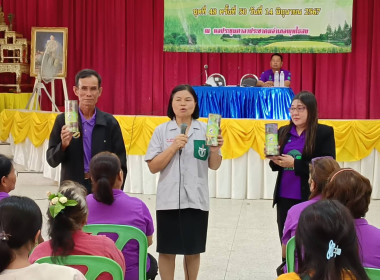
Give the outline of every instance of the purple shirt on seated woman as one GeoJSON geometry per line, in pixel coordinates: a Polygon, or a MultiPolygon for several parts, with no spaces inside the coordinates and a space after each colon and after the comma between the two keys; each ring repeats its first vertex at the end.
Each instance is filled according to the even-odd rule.
{"type": "MultiPolygon", "coordinates": [[[[90,171],[93,193],[87,196],[88,214],[87,224],[107,224],[126,225],[135,227],[141,230],[147,236],[148,246],[152,244],[152,237],[154,230],[153,221],[149,210],[143,201],[135,197],[131,197],[122,191],[123,179],[123,173],[119,159],[115,154],[108,152],[101,152],[92,158],[90,164],[90,171]]],[[[121,250],[124,256],[126,266],[125,279],[132,280],[139,280],[139,251],[138,242],[132,239],[121,250]]],[[[148,253],[147,264],[147,279],[154,279],[157,274],[157,261],[148,253]]],[[[107,233],[106,235],[115,241],[118,237],[116,233],[107,233]]]]}
{"type": "MultiPolygon", "coordinates": [[[[134,226],[144,232],[147,236],[151,236],[154,232],[154,227],[152,218],[148,208],[139,198],[131,197],[122,191],[122,190],[113,189],[114,201],[111,206],[100,202],[96,201],[93,194],[87,195],[87,201],[89,212],[87,223],[90,224],[113,224],[134,226]]],[[[139,254],[137,241],[132,240],[121,250],[125,258],[126,268],[125,279],[138,279],[138,256],[139,254]]],[[[108,234],[106,235],[115,241],[117,238],[117,234],[108,234]]],[[[147,271],[150,267],[150,260],[148,257],[147,262],[147,271]]]]}
{"type": "Polygon", "coordinates": [[[364,267],[375,268],[380,269],[380,229],[368,224],[367,220],[363,219],[369,208],[369,204],[371,199],[372,187],[369,180],[358,172],[349,168],[342,168],[333,174],[333,175],[323,191],[322,196],[325,199],[334,199],[338,200],[348,208],[355,219],[355,225],[359,246],[359,254],[364,267]]]}

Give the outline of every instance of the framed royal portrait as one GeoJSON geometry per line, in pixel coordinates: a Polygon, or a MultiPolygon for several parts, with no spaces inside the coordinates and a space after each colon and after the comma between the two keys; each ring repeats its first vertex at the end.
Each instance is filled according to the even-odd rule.
{"type": "Polygon", "coordinates": [[[30,76],[36,77],[39,73],[42,76],[49,74],[55,77],[66,77],[67,71],[67,51],[68,29],[64,27],[32,27],[31,42],[30,76]]]}

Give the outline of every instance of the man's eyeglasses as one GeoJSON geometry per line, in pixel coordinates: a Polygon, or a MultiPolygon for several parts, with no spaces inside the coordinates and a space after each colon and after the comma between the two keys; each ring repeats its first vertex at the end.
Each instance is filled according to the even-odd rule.
{"type": "Polygon", "coordinates": [[[290,113],[294,113],[296,111],[299,113],[301,113],[305,111],[306,107],[307,106],[301,106],[303,107],[299,106],[301,107],[290,107],[289,110],[290,113]]]}

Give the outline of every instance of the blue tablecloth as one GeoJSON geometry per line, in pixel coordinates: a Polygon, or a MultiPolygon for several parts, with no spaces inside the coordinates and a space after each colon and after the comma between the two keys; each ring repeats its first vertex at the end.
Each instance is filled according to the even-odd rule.
{"type": "Polygon", "coordinates": [[[265,119],[290,119],[290,114],[288,108],[290,108],[294,94],[291,88],[283,88],[241,87],[213,87],[193,86],[194,89],[197,93],[200,111],[200,117],[208,117],[208,113],[214,113],[221,114],[223,118],[242,118],[265,119]]]}

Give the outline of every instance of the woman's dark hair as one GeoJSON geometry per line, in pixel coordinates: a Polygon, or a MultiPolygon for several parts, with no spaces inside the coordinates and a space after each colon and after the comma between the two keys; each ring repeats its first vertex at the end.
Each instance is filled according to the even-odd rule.
{"type": "Polygon", "coordinates": [[[74,232],[82,228],[87,219],[88,211],[86,200],[87,191],[83,186],[78,183],[71,181],[64,181],[59,188],[58,192],[65,196],[69,200],[74,200],[79,203],[75,206],[66,206],[54,219],[51,215],[49,210],[47,211],[49,227],[48,233],[51,238],[52,256],[56,258],[58,256],[68,256],[75,246],[74,241],[72,236],[74,232]]]}
{"type": "Polygon", "coordinates": [[[92,185],[94,198],[98,201],[108,205],[110,205],[114,202],[113,189],[112,191],[116,179],[118,175],[121,170],[121,164],[119,158],[115,154],[108,152],[101,152],[96,155],[91,159],[90,166],[90,172],[92,181],[92,185]]]}
{"type": "Polygon", "coordinates": [[[310,198],[312,198],[318,195],[322,194],[322,191],[325,187],[331,174],[336,171],[340,169],[340,167],[338,163],[331,157],[322,157],[318,158],[313,158],[310,164],[310,177],[314,182],[315,183],[315,187],[310,196],[310,198]]]}
{"type": "Polygon", "coordinates": [[[369,279],[366,274],[359,258],[358,243],[353,219],[347,208],[338,201],[334,200],[321,200],[309,206],[301,213],[296,233],[296,250],[298,258],[298,263],[299,267],[298,274],[302,277],[309,275],[311,280],[341,280],[344,271],[354,279],[358,279],[365,280],[369,279]],[[340,255],[332,256],[328,259],[327,256],[330,246],[330,241],[334,242],[337,248],[341,249],[340,255]]]}
{"type": "Polygon", "coordinates": [[[31,199],[27,197],[15,196],[11,196],[0,201],[0,234],[4,235],[0,240],[0,272],[7,268],[14,258],[12,251],[14,249],[18,249],[29,242],[34,243],[37,232],[42,228],[42,216],[41,211],[37,204],[31,199]]]}
{"type": "Polygon", "coordinates": [[[4,176],[8,176],[10,173],[12,169],[13,165],[11,159],[2,154],[0,154],[0,181],[4,176]]]}
{"type": "Polygon", "coordinates": [[[182,84],[177,86],[172,90],[168,106],[167,113],[167,115],[172,121],[175,116],[172,105],[173,100],[174,96],[177,92],[185,90],[189,92],[193,97],[196,104],[195,105],[194,111],[192,114],[192,118],[194,119],[198,119],[199,117],[199,111],[198,98],[195,92],[195,91],[190,85],[186,84],[182,84]]]}
{"type": "MultiPolygon", "coordinates": [[[[306,106],[308,117],[307,115],[306,132],[306,137],[304,149],[302,154],[311,158],[314,151],[315,147],[314,147],[318,123],[318,119],[317,102],[314,94],[308,91],[302,91],[293,97],[292,104],[294,100],[299,100],[306,106]]],[[[280,146],[282,147],[287,143],[285,143],[287,136],[291,129],[294,124],[290,118],[290,124],[285,128],[280,136],[280,146]]]]}
{"type": "Polygon", "coordinates": [[[368,211],[372,192],[372,188],[369,179],[363,176],[358,172],[352,169],[342,168],[330,176],[329,181],[326,186],[322,193],[323,198],[330,199],[335,199],[339,201],[347,207],[351,212],[352,216],[356,219],[366,216],[365,215],[368,211]]]}

